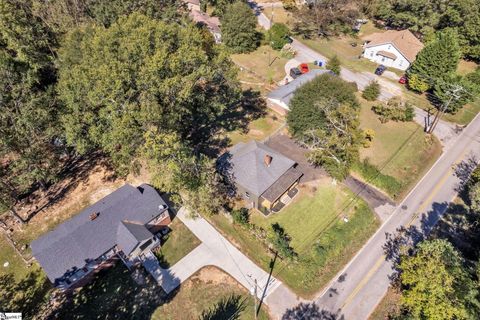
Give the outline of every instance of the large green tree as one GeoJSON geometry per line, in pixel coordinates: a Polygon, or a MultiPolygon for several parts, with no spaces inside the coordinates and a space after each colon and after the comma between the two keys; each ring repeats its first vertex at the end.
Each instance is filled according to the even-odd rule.
{"type": "Polygon", "coordinates": [[[358,103],[354,94],[355,90],[352,85],[335,76],[324,74],[299,88],[290,103],[290,111],[287,117],[287,122],[291,131],[296,139],[309,150],[309,160],[316,165],[321,165],[335,178],[343,179],[348,175],[350,167],[358,157],[358,153],[360,137],[358,114],[358,103]]]}
{"type": "Polygon", "coordinates": [[[478,303],[476,285],[464,267],[462,258],[449,242],[445,240],[433,240],[420,243],[413,256],[402,257],[399,267],[401,271],[400,280],[404,288],[401,301],[403,305],[415,319],[476,319],[478,315],[472,306],[478,303]]]}
{"type": "Polygon", "coordinates": [[[290,33],[289,29],[285,24],[281,23],[274,23],[269,30],[268,30],[266,35],[266,39],[271,47],[274,49],[278,50],[283,49],[284,45],[288,43],[288,37],[290,33]]]}
{"type": "Polygon", "coordinates": [[[443,81],[446,79],[456,71],[461,53],[456,33],[451,30],[438,33],[436,39],[428,44],[422,49],[413,63],[409,71],[409,75],[416,75],[421,79],[430,84],[430,88],[438,81],[443,81]]]}
{"type": "Polygon", "coordinates": [[[236,53],[243,53],[253,51],[258,47],[259,41],[258,33],[256,30],[256,26],[257,20],[251,8],[244,2],[238,1],[227,6],[224,13],[221,17],[222,40],[226,46],[236,53]]]}
{"type": "Polygon", "coordinates": [[[108,154],[119,169],[128,169],[144,142],[144,133],[152,127],[164,132],[173,132],[179,135],[184,142],[193,146],[209,137],[210,132],[204,132],[224,109],[230,107],[237,97],[237,84],[234,70],[228,56],[213,44],[212,40],[193,25],[182,26],[166,23],[137,13],[121,18],[109,28],[89,26],[72,31],[67,36],[60,51],[60,77],[58,85],[58,94],[67,108],[63,120],[68,142],[82,153],[94,148],[99,148],[108,154]]]}

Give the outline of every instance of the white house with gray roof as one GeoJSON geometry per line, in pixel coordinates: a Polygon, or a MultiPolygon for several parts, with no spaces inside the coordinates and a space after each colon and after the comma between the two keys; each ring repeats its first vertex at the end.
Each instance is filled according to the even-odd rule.
{"type": "Polygon", "coordinates": [[[31,242],[32,253],[54,285],[63,289],[78,285],[81,280],[101,269],[111,261],[119,258],[129,266],[140,261],[142,254],[160,244],[159,240],[154,234],[171,222],[167,204],[153,187],[146,184],[136,187],[126,184],[81,212],[69,220],[61,224],[52,231],[31,242]]]}
{"type": "Polygon", "coordinates": [[[230,178],[235,186],[237,195],[241,197],[253,208],[255,208],[266,214],[279,211],[285,204],[285,200],[294,196],[298,191],[296,187],[303,173],[296,168],[296,162],[259,142],[253,140],[247,143],[238,143],[233,147],[219,159],[219,166],[220,170],[225,176],[230,178]]]}
{"type": "Polygon", "coordinates": [[[267,96],[267,102],[269,107],[282,114],[286,114],[290,110],[289,107],[290,102],[293,97],[296,90],[308,82],[312,81],[314,79],[318,76],[327,73],[331,73],[331,70],[319,69],[313,69],[306,73],[293,80],[287,84],[280,87],[270,92],[267,96]]]}

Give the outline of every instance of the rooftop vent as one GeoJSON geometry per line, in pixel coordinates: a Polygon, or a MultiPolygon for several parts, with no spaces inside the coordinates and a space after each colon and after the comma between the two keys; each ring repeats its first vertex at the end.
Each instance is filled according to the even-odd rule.
{"type": "Polygon", "coordinates": [[[158,206],[159,210],[162,210],[166,208],[166,206],[162,204],[161,204],[158,206]]]}
{"type": "Polygon", "coordinates": [[[264,162],[267,167],[269,167],[271,163],[273,158],[270,155],[266,154],[264,158],[264,162]]]}
{"type": "Polygon", "coordinates": [[[93,212],[95,213],[91,213],[89,216],[90,220],[92,221],[96,219],[99,215],[101,213],[97,212],[93,212]]]}

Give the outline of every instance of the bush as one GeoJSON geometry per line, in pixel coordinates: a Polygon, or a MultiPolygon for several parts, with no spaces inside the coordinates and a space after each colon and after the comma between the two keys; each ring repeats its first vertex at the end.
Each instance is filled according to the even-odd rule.
{"type": "Polygon", "coordinates": [[[328,61],[326,65],[326,69],[330,70],[337,75],[339,75],[341,70],[341,65],[340,61],[336,55],[328,61]]]}
{"type": "Polygon", "coordinates": [[[428,90],[430,87],[428,82],[422,79],[416,74],[413,74],[408,77],[408,88],[412,90],[417,92],[422,93],[428,90]]]}
{"type": "Polygon", "coordinates": [[[291,10],[295,8],[296,8],[296,4],[295,0],[282,0],[283,8],[286,10],[291,10]]]}
{"type": "Polygon", "coordinates": [[[240,225],[248,225],[249,223],[249,212],[247,208],[239,208],[241,209],[236,209],[232,210],[231,215],[233,219],[234,223],[236,223],[240,225]]]}
{"type": "Polygon", "coordinates": [[[362,94],[362,97],[368,101],[373,101],[377,99],[380,94],[380,86],[378,82],[376,81],[372,81],[364,90],[362,94]]]}
{"type": "Polygon", "coordinates": [[[395,121],[401,121],[403,122],[408,121],[412,121],[415,114],[414,109],[411,104],[403,101],[399,98],[396,97],[391,99],[385,104],[383,104],[372,106],[372,111],[379,115],[379,119],[382,123],[386,123],[390,120],[395,121]]]}
{"type": "Polygon", "coordinates": [[[288,37],[290,32],[288,28],[285,24],[280,23],[276,23],[272,25],[272,27],[267,31],[266,35],[266,39],[268,43],[273,49],[278,50],[282,49],[288,42],[287,36],[288,37]]]}
{"type": "Polygon", "coordinates": [[[375,131],[372,129],[366,128],[368,129],[363,130],[363,132],[362,133],[364,138],[363,143],[363,147],[365,148],[369,148],[371,145],[375,135],[375,131]]]}
{"type": "Polygon", "coordinates": [[[291,239],[285,232],[285,231],[277,222],[271,225],[272,230],[269,236],[269,240],[272,245],[278,252],[280,256],[284,258],[290,259],[295,258],[296,254],[290,244],[291,239]]]}

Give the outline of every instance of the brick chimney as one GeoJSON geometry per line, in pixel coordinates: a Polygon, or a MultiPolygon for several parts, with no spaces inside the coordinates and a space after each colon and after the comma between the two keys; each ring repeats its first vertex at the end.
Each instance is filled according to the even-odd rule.
{"type": "Polygon", "coordinates": [[[269,155],[267,153],[264,157],[264,162],[267,167],[269,167],[271,163],[273,158],[269,155]]]}

